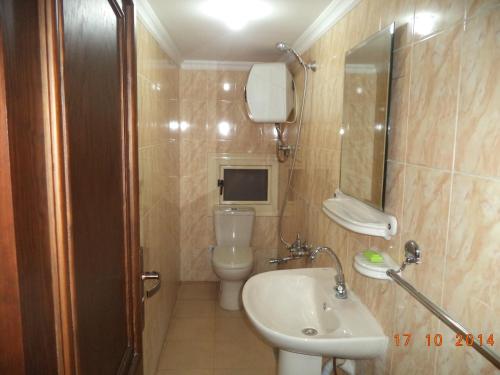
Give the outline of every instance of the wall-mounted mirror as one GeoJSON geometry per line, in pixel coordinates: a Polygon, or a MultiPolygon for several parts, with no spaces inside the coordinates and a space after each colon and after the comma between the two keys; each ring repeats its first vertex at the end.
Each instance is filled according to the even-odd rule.
{"type": "Polygon", "coordinates": [[[392,53],[393,25],[379,32],[347,52],[345,58],[345,73],[343,103],[342,141],[341,162],[340,190],[344,193],[383,211],[384,198],[387,126],[388,122],[392,53]]]}

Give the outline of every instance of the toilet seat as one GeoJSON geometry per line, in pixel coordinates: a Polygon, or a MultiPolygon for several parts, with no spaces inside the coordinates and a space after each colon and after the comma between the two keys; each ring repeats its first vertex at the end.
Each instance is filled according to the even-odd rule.
{"type": "Polygon", "coordinates": [[[253,266],[253,253],[252,248],[248,247],[236,247],[234,246],[220,247],[219,246],[215,248],[212,259],[213,265],[220,268],[229,269],[244,269],[253,266]]]}

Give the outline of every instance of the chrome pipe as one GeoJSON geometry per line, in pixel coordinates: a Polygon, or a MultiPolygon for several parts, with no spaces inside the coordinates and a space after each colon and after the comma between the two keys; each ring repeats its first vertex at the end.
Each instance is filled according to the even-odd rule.
{"type": "Polygon", "coordinates": [[[449,314],[431,301],[425,296],[417,290],[409,283],[401,277],[398,274],[395,270],[389,270],[385,273],[400,286],[404,289],[433,314],[457,334],[461,334],[464,339],[469,335],[469,337],[473,337],[473,342],[472,346],[482,355],[496,367],[500,369],[500,356],[489,348],[480,344],[476,339],[473,333],[451,317],[449,314]]]}

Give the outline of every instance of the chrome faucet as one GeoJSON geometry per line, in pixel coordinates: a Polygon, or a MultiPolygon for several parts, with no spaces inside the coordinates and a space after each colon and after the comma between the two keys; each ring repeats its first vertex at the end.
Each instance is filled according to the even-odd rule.
{"type": "Polygon", "coordinates": [[[332,249],[328,247],[320,246],[311,251],[308,257],[313,261],[315,260],[319,253],[324,252],[330,255],[333,260],[335,264],[336,270],[337,273],[335,277],[336,283],[335,290],[337,298],[342,299],[347,299],[347,291],[345,283],[345,279],[341,263],[337,255],[332,249]]]}
{"type": "Polygon", "coordinates": [[[297,234],[296,239],[288,248],[289,252],[291,253],[293,257],[298,257],[309,256],[312,246],[308,245],[306,240],[302,241],[299,234],[297,234]]]}
{"type": "Polygon", "coordinates": [[[274,264],[281,264],[286,263],[291,260],[297,260],[305,257],[309,257],[312,247],[312,246],[307,244],[307,241],[301,239],[298,233],[294,242],[286,247],[289,252],[290,256],[269,259],[269,263],[274,264]]]}

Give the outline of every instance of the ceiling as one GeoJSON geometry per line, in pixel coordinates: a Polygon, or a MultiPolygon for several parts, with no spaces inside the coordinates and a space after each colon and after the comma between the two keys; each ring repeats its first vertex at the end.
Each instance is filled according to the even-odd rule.
{"type": "MultiPolygon", "coordinates": [[[[262,62],[278,60],[282,54],[274,47],[277,42],[282,40],[293,44],[333,1],[331,0],[258,0],[268,13],[264,18],[251,20],[240,30],[233,30],[220,20],[215,18],[225,11],[218,10],[212,17],[206,15],[206,1],[228,1],[226,0],[148,0],[150,6],[177,48],[182,60],[241,61],[255,61],[262,62]]],[[[246,0],[229,0],[243,2],[246,0]]],[[[248,0],[248,4],[256,0],[248,0]]]]}

